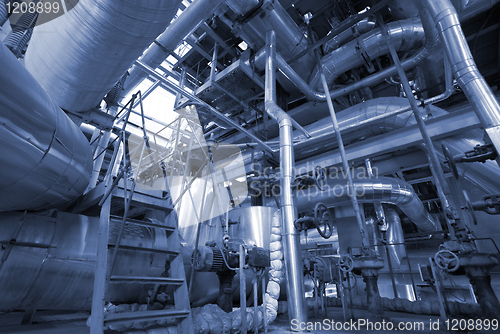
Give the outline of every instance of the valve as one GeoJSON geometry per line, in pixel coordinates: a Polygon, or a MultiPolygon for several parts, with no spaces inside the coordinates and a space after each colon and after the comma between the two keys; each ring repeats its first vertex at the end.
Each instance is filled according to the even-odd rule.
{"type": "Polygon", "coordinates": [[[354,262],[352,258],[348,255],[344,255],[339,258],[339,260],[338,265],[341,271],[347,273],[352,271],[354,267],[354,262]]]}
{"type": "Polygon", "coordinates": [[[435,262],[438,267],[442,270],[449,272],[453,272],[459,269],[460,263],[458,256],[454,253],[449,250],[445,249],[444,249],[437,252],[434,257],[435,262]]]}
{"type": "Polygon", "coordinates": [[[442,143],[442,149],[446,159],[445,161],[448,165],[456,179],[460,178],[457,170],[456,163],[469,162],[481,162],[483,163],[487,160],[494,160],[497,156],[497,152],[492,144],[480,145],[475,146],[472,151],[467,151],[462,154],[457,155],[453,156],[446,145],[442,143]]]}
{"type": "Polygon", "coordinates": [[[314,209],[314,223],[318,232],[323,238],[328,239],[333,233],[333,220],[328,208],[322,203],[317,203],[314,209]]]}
{"type": "Polygon", "coordinates": [[[474,211],[482,211],[492,215],[500,214],[500,194],[489,194],[482,197],[479,201],[473,202],[469,199],[467,192],[463,189],[463,194],[466,202],[466,206],[461,208],[467,210],[468,210],[471,215],[476,226],[478,222],[477,217],[474,211]]]}
{"type": "Polygon", "coordinates": [[[314,177],[316,186],[322,191],[324,191],[324,186],[326,185],[327,181],[327,177],[325,169],[320,167],[321,166],[316,166],[315,168],[315,172],[314,177]]]}

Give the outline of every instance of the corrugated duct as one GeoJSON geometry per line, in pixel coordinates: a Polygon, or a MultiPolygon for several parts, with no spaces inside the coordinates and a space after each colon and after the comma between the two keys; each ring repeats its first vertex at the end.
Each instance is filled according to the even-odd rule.
{"type": "Polygon", "coordinates": [[[81,0],[71,11],[60,17],[35,28],[25,59],[26,67],[30,72],[47,91],[58,106],[69,111],[85,111],[98,105],[104,96],[115,84],[144,50],[167,26],[177,11],[180,0],[130,0],[126,1],[100,0],[81,0]]]}
{"type": "Polygon", "coordinates": [[[0,139],[2,146],[0,157],[0,211],[40,209],[65,205],[83,192],[89,181],[92,164],[91,148],[88,141],[75,124],[52,101],[47,93],[21,64],[4,44],[0,42],[0,62],[2,66],[0,73],[0,139]]]}

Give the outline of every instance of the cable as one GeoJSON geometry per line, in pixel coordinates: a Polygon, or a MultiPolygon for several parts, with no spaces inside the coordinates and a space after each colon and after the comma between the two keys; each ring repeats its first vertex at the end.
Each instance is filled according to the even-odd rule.
{"type": "Polygon", "coordinates": [[[220,246],[217,246],[220,252],[224,262],[228,269],[235,271],[236,271],[240,268],[234,268],[230,267],[226,259],[223,251],[220,246]]]}

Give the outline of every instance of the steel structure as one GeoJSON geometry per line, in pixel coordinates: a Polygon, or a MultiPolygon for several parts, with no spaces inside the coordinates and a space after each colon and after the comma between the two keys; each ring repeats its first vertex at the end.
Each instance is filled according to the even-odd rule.
{"type": "MultiPolygon", "coordinates": [[[[13,1],[0,1],[0,191],[0,310],[92,310],[91,327],[94,334],[123,320],[104,311],[103,303],[140,303],[166,307],[169,293],[183,300],[183,310],[129,316],[125,323],[171,316],[190,320],[189,308],[213,303],[230,310],[234,298],[245,312],[247,298],[253,293],[254,304],[265,303],[261,311],[255,306],[253,315],[263,328],[277,316],[278,299],[287,301],[289,318],[306,323],[308,286],[313,285],[317,304],[330,284],[336,284],[346,320],[351,316],[347,301],[362,298],[372,319],[383,317],[382,297],[437,302],[442,319],[451,314],[449,284],[439,272],[447,272],[462,283],[452,288],[475,292],[464,300],[490,317],[500,317],[499,231],[498,224],[500,182],[500,106],[497,99],[500,76],[499,0],[415,0],[311,0],[144,0],[125,2],[106,0],[79,0],[70,11],[47,22],[43,15],[10,13],[13,1]],[[345,288],[357,274],[362,276],[361,288],[345,288]],[[112,275],[128,282],[110,285],[112,275]],[[169,283],[181,289],[174,293],[165,287],[169,283]],[[437,296],[427,294],[434,286],[437,296]]],[[[252,330],[241,319],[241,332],[252,330]]],[[[181,330],[192,330],[183,321],[181,330]]]]}

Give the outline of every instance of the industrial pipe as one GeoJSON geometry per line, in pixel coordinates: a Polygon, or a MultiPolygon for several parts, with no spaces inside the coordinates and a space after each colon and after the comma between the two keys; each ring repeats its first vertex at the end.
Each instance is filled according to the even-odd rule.
{"type": "Polygon", "coordinates": [[[64,206],[79,196],[85,189],[89,181],[92,165],[91,149],[88,141],[81,131],[51,99],[47,93],[4,44],[0,42],[0,62],[3,68],[0,72],[0,138],[2,144],[2,153],[0,157],[0,169],[2,176],[0,180],[0,211],[21,210],[32,210],[64,206]]]}
{"type": "Polygon", "coordinates": [[[304,298],[302,264],[300,249],[300,233],[295,229],[296,211],[292,191],[292,183],[294,176],[294,157],[292,131],[292,122],[290,118],[276,103],[276,80],[275,75],[276,67],[275,63],[276,57],[276,36],[274,31],[269,31],[266,35],[266,51],[267,57],[266,61],[265,82],[265,104],[266,112],[279,123],[280,139],[280,163],[281,173],[280,186],[281,190],[280,201],[282,216],[282,223],[285,241],[284,255],[287,271],[287,291],[289,311],[289,319],[296,319],[299,323],[307,321],[307,313],[304,304],[304,298]]]}
{"type": "Polygon", "coordinates": [[[488,84],[478,70],[475,63],[460,25],[460,22],[455,8],[449,0],[415,0],[423,3],[429,11],[436,25],[440,37],[454,73],[455,78],[467,97],[489,137],[498,152],[500,152],[500,107],[488,84]]]}
{"type": "MultiPolygon", "coordinates": [[[[331,98],[334,99],[348,94],[357,90],[377,84],[392,76],[397,75],[397,70],[394,65],[375,73],[347,86],[330,91],[331,98]]],[[[316,91],[296,73],[284,59],[278,55],[277,57],[278,67],[289,80],[305,95],[308,100],[315,101],[326,101],[325,93],[316,91]]],[[[405,70],[409,69],[417,65],[422,61],[439,50],[439,39],[437,35],[434,35],[432,29],[425,29],[425,45],[416,53],[403,61],[402,65],[405,70]]],[[[344,57],[351,58],[356,57],[356,49],[346,49],[347,54],[344,57]]]]}
{"type": "Polygon", "coordinates": [[[146,0],[124,1],[102,0],[80,0],[76,6],[66,14],[35,28],[25,59],[26,67],[53,99],[57,106],[69,111],[86,111],[99,105],[105,94],[109,92],[148,45],[167,27],[177,10],[180,0],[146,0]]]}
{"type": "MultiPolygon", "coordinates": [[[[371,66],[371,61],[376,58],[389,53],[388,48],[380,28],[377,28],[372,31],[363,35],[335,50],[321,59],[321,65],[317,65],[314,69],[309,80],[309,86],[315,90],[321,89],[321,71],[320,66],[322,65],[325,71],[326,78],[329,85],[341,74],[349,70],[363,65],[364,64],[371,66]]],[[[387,24],[389,33],[394,46],[397,51],[411,51],[420,45],[424,43],[424,30],[419,19],[414,18],[393,22],[387,24]]]]}
{"type": "MultiPolygon", "coordinates": [[[[410,184],[403,180],[388,177],[368,178],[361,178],[355,177],[353,180],[354,192],[359,202],[364,203],[381,202],[398,206],[419,229],[425,232],[431,232],[436,230],[437,224],[425,208],[410,184]]],[[[330,175],[327,182],[323,187],[323,191],[316,186],[301,190],[296,190],[296,203],[298,212],[310,212],[316,204],[322,203],[329,207],[339,206],[351,203],[348,191],[347,182],[343,176],[330,175]]]]}
{"type": "MultiPolygon", "coordinates": [[[[145,52],[139,60],[155,70],[182,41],[185,37],[190,35],[198,26],[198,24],[203,22],[212,16],[217,7],[225,0],[196,0],[183,11],[179,17],[175,19],[172,23],[154,42],[145,52]]],[[[125,83],[123,95],[124,96],[133,91],[136,86],[149,75],[136,66],[133,66],[128,73],[130,73],[125,83]]]]}

